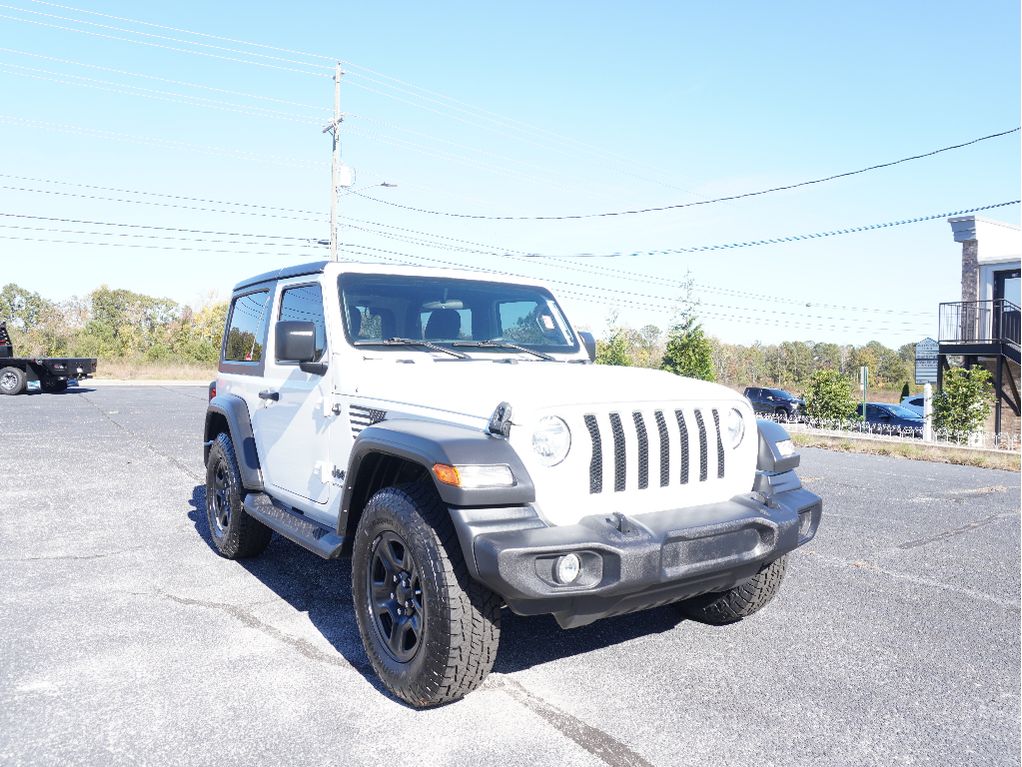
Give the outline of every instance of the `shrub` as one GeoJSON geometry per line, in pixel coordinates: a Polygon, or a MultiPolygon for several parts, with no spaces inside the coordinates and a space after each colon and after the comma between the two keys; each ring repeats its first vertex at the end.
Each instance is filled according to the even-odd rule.
{"type": "Polygon", "coordinates": [[[809,417],[833,420],[841,420],[852,417],[855,412],[855,402],[853,398],[851,381],[835,370],[819,370],[811,376],[805,391],[806,412],[809,417]]]}
{"type": "Polygon", "coordinates": [[[952,368],[944,374],[942,390],[934,397],[934,419],[936,427],[948,430],[953,436],[960,437],[965,436],[981,427],[986,419],[993,400],[990,372],[981,367],[975,365],[971,368],[952,368]]]}

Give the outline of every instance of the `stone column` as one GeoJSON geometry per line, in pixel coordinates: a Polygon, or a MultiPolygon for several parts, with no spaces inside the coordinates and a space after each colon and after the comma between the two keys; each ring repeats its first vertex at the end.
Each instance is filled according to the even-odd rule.
{"type": "Polygon", "coordinates": [[[976,239],[962,241],[962,265],[961,298],[962,302],[979,300],[978,288],[979,284],[978,243],[976,239]]]}

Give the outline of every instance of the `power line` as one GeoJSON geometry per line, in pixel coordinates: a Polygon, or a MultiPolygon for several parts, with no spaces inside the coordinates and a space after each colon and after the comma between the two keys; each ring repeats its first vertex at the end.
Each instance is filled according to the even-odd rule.
{"type": "Polygon", "coordinates": [[[320,105],[314,105],[282,99],[264,95],[220,88],[203,84],[161,77],[155,75],[120,69],[16,49],[0,47],[0,52],[4,52],[59,63],[68,64],[78,67],[128,76],[219,93],[281,104],[288,106],[294,106],[325,113],[329,111],[320,105]]]}
{"type": "Polygon", "coordinates": [[[536,254],[529,254],[529,258],[610,258],[702,252],[735,249],[831,237],[900,226],[984,211],[1019,204],[1020,200],[1005,202],[956,211],[934,214],[901,220],[858,226],[844,229],[785,236],[774,238],[722,244],[625,253],[619,252],[604,254],[582,253],[558,255],[536,254]]]}
{"type": "MultiPolygon", "coordinates": [[[[404,238],[399,234],[390,234],[361,227],[353,227],[376,235],[409,242],[425,247],[515,259],[535,263],[535,258],[550,258],[552,267],[591,274],[604,273],[643,283],[653,281],[669,287],[683,287],[683,283],[654,275],[593,264],[563,264],[551,256],[504,248],[499,246],[440,235],[419,230],[344,216],[345,221],[421,236],[420,238],[404,238]],[[430,239],[446,241],[481,249],[451,247],[429,241],[430,239]]],[[[292,213],[307,214],[321,217],[312,219],[293,216],[270,216],[256,212],[225,210],[160,203],[147,203],[159,206],[219,213],[233,213],[302,221],[322,221],[325,214],[319,211],[279,207],[153,192],[70,182],[0,173],[0,178],[41,183],[59,184],[88,189],[204,203],[292,213]]],[[[703,283],[697,283],[701,289],[717,293],[793,305],[805,305],[805,300],[718,287],[703,283]]],[[[916,315],[920,313],[892,309],[812,302],[816,307],[850,311],[865,311],[892,314],[916,315]]],[[[10,187],[0,187],[110,201],[147,204],[139,200],[121,200],[113,198],[10,187]]],[[[17,214],[0,214],[70,223],[85,223],[127,227],[132,225],[91,222],[72,219],[54,219],[43,217],[21,216],[17,214]]],[[[945,217],[1014,204],[1019,201],[911,220],[918,221],[945,217]]],[[[261,236],[248,234],[191,230],[177,230],[213,234],[240,236],[261,236]]],[[[732,244],[728,246],[704,246],[702,249],[736,247],[732,244]]],[[[847,233],[854,230],[840,230],[847,233]]],[[[805,238],[811,235],[796,236],[805,238]]]]}
{"type": "MultiPolygon", "coordinates": [[[[634,299],[652,299],[659,302],[679,303],[680,299],[672,299],[666,296],[630,291],[624,291],[618,288],[604,288],[598,286],[568,281],[556,278],[547,278],[545,281],[571,288],[592,291],[597,291],[609,294],[615,297],[624,296],[634,299]]],[[[840,319],[829,315],[810,314],[803,311],[795,312],[790,312],[773,309],[758,309],[759,313],[786,315],[795,316],[799,318],[831,320],[840,319]]],[[[462,263],[432,259],[427,257],[375,248],[365,245],[355,246],[386,253],[403,255],[428,261],[434,261],[438,263],[463,267],[462,263]]],[[[738,310],[745,310],[750,307],[737,305],[712,303],[700,300],[698,303],[700,308],[706,306],[718,309],[738,310]]],[[[917,327],[919,323],[910,321],[897,321],[883,318],[883,322],[895,325],[917,327]]],[[[527,277],[519,273],[510,272],[495,272],[515,277],[527,277]]],[[[865,321],[875,326],[875,322],[865,321]]]]}
{"type": "MultiPolygon", "coordinates": [[[[325,65],[316,64],[264,54],[240,50],[204,43],[197,42],[103,24],[4,4],[0,4],[0,7],[22,13],[49,18],[95,28],[214,50],[265,59],[272,61],[308,67],[326,68],[325,65]]],[[[234,59],[204,52],[184,49],[169,48],[171,50],[254,65],[320,76],[327,76],[319,73],[293,69],[263,62],[234,59]]],[[[168,46],[136,40],[115,37],[114,39],[157,47],[167,48],[168,46]]],[[[52,25],[30,19],[11,18],[12,20],[48,26],[52,25]]],[[[80,29],[57,27],[58,28],[91,35],[106,36],[80,29]]]]}
{"type": "Polygon", "coordinates": [[[103,242],[93,242],[74,240],[4,235],[0,235],[0,239],[6,240],[34,242],[53,244],[83,245],[93,247],[116,247],[132,249],[167,250],[224,254],[249,255],[285,256],[289,258],[322,258],[322,253],[309,254],[304,256],[281,251],[255,251],[231,249],[183,247],[178,245],[148,245],[139,243],[103,242]]]}
{"type": "Polygon", "coordinates": [[[164,30],[182,33],[190,35],[282,52],[314,58],[319,58],[334,61],[332,57],[252,42],[179,28],[131,18],[103,13],[89,9],[85,9],[39,0],[29,0],[37,4],[111,19],[164,30]]]}
{"type": "Polygon", "coordinates": [[[67,181],[0,173],[0,178],[39,183],[56,184],[94,190],[137,195],[211,204],[235,206],[263,210],[267,210],[325,217],[325,212],[320,210],[298,209],[215,199],[178,195],[171,194],[79,183],[67,181]]]}
{"type": "Polygon", "coordinates": [[[251,116],[276,118],[311,125],[319,125],[321,121],[305,116],[300,116],[266,108],[235,104],[202,97],[152,89],[77,75],[61,73],[4,62],[0,62],[0,69],[6,69],[8,73],[30,78],[136,97],[143,97],[161,101],[189,106],[197,106],[251,116]]]}
{"type": "MultiPolygon", "coordinates": [[[[424,100],[480,118],[496,125],[508,125],[514,132],[545,135],[548,146],[552,137],[555,146],[566,147],[583,154],[595,155],[605,162],[609,158],[622,164],[653,171],[660,170],[653,166],[642,163],[570,137],[483,109],[430,89],[423,88],[348,60],[340,59],[342,63],[351,70],[350,74],[409,95],[413,98],[424,100]],[[370,75],[389,81],[384,83],[370,75]]],[[[330,56],[206,33],[49,2],[42,0],[29,0],[36,4],[153,28],[219,41],[310,58],[334,62],[339,59],[330,56]]],[[[392,94],[373,89],[356,82],[350,82],[356,86],[443,115],[444,111],[432,109],[400,99],[392,94]]],[[[630,173],[635,178],[695,195],[695,193],[664,181],[630,173]]],[[[467,123],[480,127],[492,130],[492,127],[475,123],[467,123]]],[[[301,62],[305,66],[318,66],[309,62],[301,62]]],[[[259,55],[249,52],[241,52],[245,55],[259,55]]],[[[529,141],[542,146],[543,142],[529,141]]],[[[511,136],[507,131],[497,131],[511,136]]]]}
{"type": "MultiPolygon", "coordinates": [[[[74,229],[64,229],[48,227],[36,227],[20,225],[0,224],[0,229],[43,232],[53,234],[69,234],[136,239],[164,240],[182,242],[200,242],[222,244],[247,245],[261,245],[265,243],[257,242],[199,237],[178,237],[167,234],[151,234],[128,232],[109,232],[74,229]]],[[[235,236],[256,238],[298,240],[298,242],[273,242],[274,247],[297,247],[308,248],[317,247],[316,243],[307,238],[281,238],[265,235],[247,235],[240,232],[229,236],[235,236]]],[[[184,233],[190,230],[177,230],[184,233]]]]}
{"type": "Polygon", "coordinates": [[[182,149],[235,159],[243,159],[248,162],[261,162],[278,165],[303,168],[319,168],[321,164],[267,154],[194,144],[168,139],[145,139],[138,136],[65,123],[56,123],[0,114],[0,121],[30,127],[42,128],[79,135],[86,134],[110,140],[168,148],[182,149]]]}
{"type": "Polygon", "coordinates": [[[74,193],[7,185],[0,185],[0,190],[16,191],[92,200],[147,205],[158,207],[207,212],[255,216],[259,217],[313,222],[322,223],[323,218],[314,218],[289,216],[251,211],[213,209],[200,206],[195,206],[175,204],[146,200],[136,200],[124,198],[114,198],[97,195],[78,194],[74,193]]]}
{"type": "MultiPolygon", "coordinates": [[[[482,273],[530,279],[525,275],[491,269],[449,261],[348,243],[345,248],[356,248],[354,252],[364,255],[373,255],[388,261],[399,263],[409,263],[399,258],[408,258],[419,261],[457,267],[482,273]],[[388,256],[397,256],[398,260],[388,256]]],[[[749,320],[761,325],[784,327],[811,327],[815,329],[830,329],[863,330],[863,324],[849,325],[809,323],[801,323],[733,312],[723,314],[711,311],[705,311],[697,307],[694,314],[701,317],[706,316],[728,320],[749,320]]],[[[587,292],[566,290],[558,292],[562,295],[576,296],[596,305],[606,306],[610,303],[616,305],[621,304],[643,309],[658,308],[675,311],[678,303],[663,299],[657,304],[641,303],[615,297],[610,299],[587,292]]],[[[872,324],[869,329],[876,331],[882,330],[888,332],[908,332],[903,328],[892,328],[887,326],[872,324]]],[[[838,321],[844,318],[826,318],[838,321]]],[[[556,279],[548,281],[556,283],[556,279]]],[[[918,327],[918,323],[911,326],[918,327]]]]}
{"type": "Polygon", "coordinates": [[[470,219],[519,221],[526,220],[575,220],[591,218],[623,216],[682,209],[731,201],[809,186],[885,168],[962,148],[984,141],[1019,132],[1020,126],[1012,129],[992,134],[954,145],[944,147],[932,151],[833,175],[786,185],[709,199],[663,206],[588,214],[525,216],[498,216],[441,211],[415,207],[380,199],[357,193],[366,199],[382,204],[424,214],[470,219]]]}
{"type": "Polygon", "coordinates": [[[48,23],[32,19],[25,19],[0,13],[0,18],[18,22],[86,35],[99,38],[142,45],[176,52],[202,56],[209,58],[279,70],[320,77],[328,77],[329,75],[288,67],[279,66],[267,63],[235,58],[170,46],[139,40],[100,33],[48,23]]]}

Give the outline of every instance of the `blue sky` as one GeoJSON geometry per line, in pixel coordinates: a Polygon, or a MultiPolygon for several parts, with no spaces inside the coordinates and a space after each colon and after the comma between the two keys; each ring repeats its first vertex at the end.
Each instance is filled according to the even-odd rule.
{"type": "MultiPolygon", "coordinates": [[[[3,138],[0,185],[2,278],[59,300],[107,284],[194,303],[221,296],[241,277],[326,253],[307,240],[328,237],[329,140],[321,131],[332,104],[331,62],[342,59],[343,154],[365,194],[405,206],[474,215],[527,216],[586,214],[685,203],[808,180],[914,155],[1019,126],[1019,3],[807,3],[741,4],[560,2],[481,3],[140,3],[10,0],[0,3],[0,134],[3,138]]],[[[521,259],[492,254],[645,252],[749,241],[883,223],[1019,199],[1020,157],[1018,133],[902,165],[786,192],[659,213],[561,221],[493,221],[417,213],[348,194],[340,200],[346,257],[464,265],[548,279],[575,321],[601,332],[613,310],[626,325],[670,324],[686,273],[694,279],[706,330],[728,342],[819,340],[897,345],[935,333],[937,303],[959,294],[960,252],[944,219],[844,236],[738,249],[598,259],[521,259]]],[[[1012,206],[980,215],[1018,223],[1019,207],[1012,206]]]]}

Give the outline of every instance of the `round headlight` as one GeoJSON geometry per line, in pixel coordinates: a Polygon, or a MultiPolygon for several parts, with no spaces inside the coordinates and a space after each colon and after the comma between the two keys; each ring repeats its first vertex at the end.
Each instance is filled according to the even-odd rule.
{"type": "Polygon", "coordinates": [[[745,431],[744,419],[740,411],[736,408],[732,408],[728,413],[726,425],[730,448],[735,449],[740,445],[743,439],[745,431]]]}
{"type": "Polygon", "coordinates": [[[564,460],[570,450],[571,440],[570,430],[567,425],[561,418],[554,416],[547,416],[540,419],[532,434],[532,446],[541,463],[547,466],[555,466],[564,460]]]}

